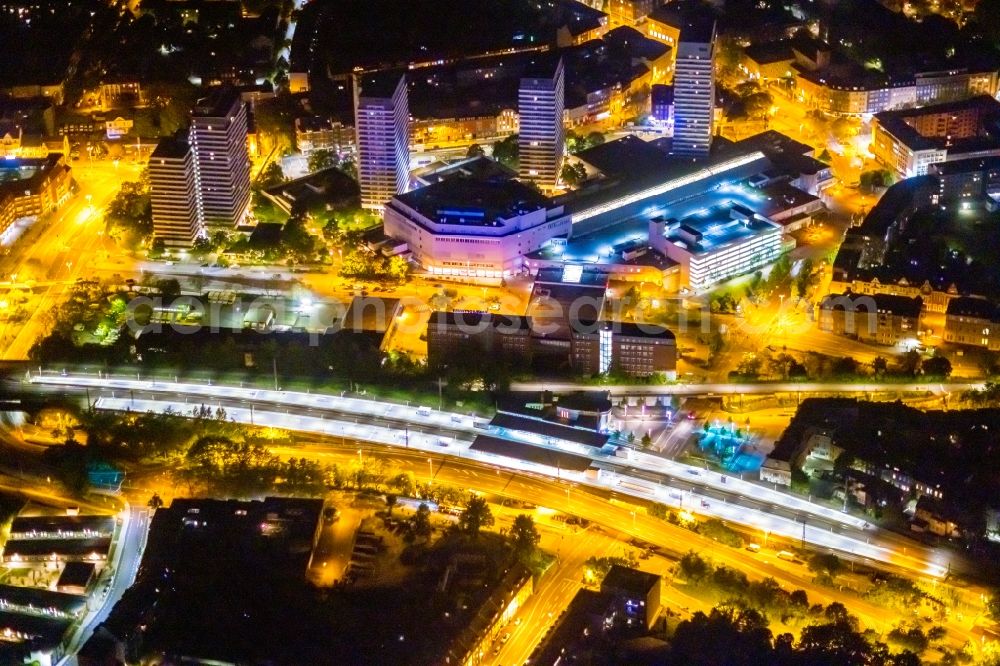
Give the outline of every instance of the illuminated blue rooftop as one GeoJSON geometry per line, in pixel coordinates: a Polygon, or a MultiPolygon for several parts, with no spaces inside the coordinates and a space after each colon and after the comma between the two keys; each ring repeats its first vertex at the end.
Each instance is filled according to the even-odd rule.
{"type": "Polygon", "coordinates": [[[666,236],[669,242],[683,245],[693,252],[711,252],[727,245],[745,240],[764,232],[780,233],[780,226],[768,219],[739,204],[726,203],[702,209],[680,220],[671,220],[666,226],[666,236]]]}

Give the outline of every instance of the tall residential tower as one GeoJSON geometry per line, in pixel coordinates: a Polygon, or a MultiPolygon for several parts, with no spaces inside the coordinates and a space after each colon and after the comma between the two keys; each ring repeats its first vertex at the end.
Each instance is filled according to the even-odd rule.
{"type": "Polygon", "coordinates": [[[677,52],[674,79],[674,130],[672,153],[679,156],[703,157],[708,155],[713,134],[713,121],[715,94],[714,64],[715,56],[715,19],[700,18],[686,22],[681,26],[677,52]]]}
{"type": "Polygon", "coordinates": [[[373,76],[354,77],[354,103],[358,158],[358,177],[361,193],[362,208],[381,210],[393,196],[407,192],[409,188],[409,111],[406,79],[405,75],[397,77],[373,76]]]}
{"type": "Polygon", "coordinates": [[[154,234],[167,247],[191,247],[202,229],[193,153],[189,144],[181,138],[165,138],[160,140],[148,163],[154,234]]]}
{"type": "Polygon", "coordinates": [[[520,118],[519,141],[519,179],[534,183],[544,190],[554,188],[558,180],[564,154],[564,66],[561,58],[557,60],[539,60],[529,65],[520,82],[518,100],[518,110],[520,118]]]}
{"type": "Polygon", "coordinates": [[[209,96],[199,100],[192,110],[192,115],[189,139],[193,153],[200,211],[203,225],[230,228],[242,222],[249,208],[250,196],[250,162],[247,144],[248,123],[246,107],[237,90],[229,87],[215,89],[209,96]]]}

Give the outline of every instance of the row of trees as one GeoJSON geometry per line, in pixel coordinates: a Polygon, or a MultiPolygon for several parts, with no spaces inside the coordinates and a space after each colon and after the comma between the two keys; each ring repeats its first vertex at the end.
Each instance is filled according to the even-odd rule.
{"type": "MultiPolygon", "coordinates": [[[[744,354],[735,370],[735,374],[743,378],[754,379],[827,379],[831,378],[850,379],[870,377],[882,378],[887,376],[948,378],[952,372],[952,364],[948,358],[939,353],[924,359],[918,351],[910,351],[900,355],[894,364],[884,357],[876,356],[868,365],[850,357],[833,357],[813,352],[797,355],[786,352],[773,352],[767,348],[759,351],[744,354]]],[[[967,393],[972,400],[977,400],[976,393],[967,393]]]]}
{"type": "Polygon", "coordinates": [[[343,255],[340,271],[341,276],[373,281],[380,281],[402,283],[409,277],[410,266],[406,259],[398,255],[387,257],[379,253],[375,253],[363,248],[357,248],[346,251],[343,255]]]}
{"type": "Polygon", "coordinates": [[[357,166],[353,159],[349,157],[342,157],[334,151],[323,149],[314,151],[309,155],[307,163],[308,169],[310,173],[333,167],[337,168],[349,176],[353,179],[357,180],[357,166]]]}
{"type": "Polygon", "coordinates": [[[121,184],[119,191],[109,204],[105,212],[108,234],[124,247],[131,250],[139,249],[151,236],[153,231],[152,210],[148,169],[144,169],[137,181],[126,181],[121,184]]]}
{"type": "MultiPolygon", "coordinates": [[[[729,600],[717,606],[709,613],[698,612],[678,625],[671,639],[667,666],[697,665],[756,666],[761,663],[776,666],[916,666],[922,663],[917,653],[907,648],[926,649],[930,642],[929,634],[919,633],[924,640],[912,640],[908,634],[904,639],[905,629],[890,635],[890,640],[907,647],[895,653],[872,633],[860,631],[857,620],[840,604],[835,602],[823,609],[803,628],[797,641],[791,633],[773,634],[766,613],[740,600],[729,600]]],[[[934,640],[941,640],[945,634],[939,629],[932,629],[934,640]]]]}
{"type": "MultiPolygon", "coordinates": [[[[515,519],[509,531],[506,535],[516,558],[529,567],[537,558],[540,535],[531,516],[520,513],[515,519]]],[[[459,516],[455,531],[472,540],[477,540],[484,529],[492,527],[495,523],[495,518],[486,500],[474,494],[468,500],[459,516]]],[[[428,543],[433,532],[428,504],[420,503],[416,511],[405,522],[404,540],[408,543],[428,543]]],[[[397,495],[388,493],[386,500],[389,516],[397,501],[397,495]]],[[[406,485],[404,479],[409,475],[400,475],[389,481],[389,485],[406,485]]]]}

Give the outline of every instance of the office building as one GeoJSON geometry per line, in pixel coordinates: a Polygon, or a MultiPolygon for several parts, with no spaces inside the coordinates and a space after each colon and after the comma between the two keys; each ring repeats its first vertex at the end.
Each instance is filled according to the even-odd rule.
{"type": "Polygon", "coordinates": [[[189,144],[177,138],[163,138],[151,155],[148,162],[154,237],[168,247],[190,247],[202,231],[201,217],[193,152],[189,144]]]}
{"type": "Polygon", "coordinates": [[[674,135],[672,147],[673,154],[681,156],[704,157],[708,155],[713,134],[713,122],[715,91],[714,69],[715,53],[715,22],[710,19],[699,19],[686,22],[681,28],[677,51],[674,79],[674,135]]]}
{"type": "Polygon", "coordinates": [[[197,186],[198,203],[202,226],[232,228],[242,222],[249,208],[250,196],[250,162],[247,144],[248,123],[246,107],[237,90],[226,86],[215,90],[208,96],[199,100],[192,110],[189,140],[193,154],[197,186]]]}
{"type": "Polygon", "coordinates": [[[564,153],[564,66],[561,58],[555,62],[539,60],[527,68],[520,82],[518,100],[519,122],[519,176],[522,180],[531,181],[543,189],[553,189],[558,181],[564,153]]]}
{"type": "Polygon", "coordinates": [[[513,361],[529,362],[531,357],[530,321],[527,317],[477,312],[456,312],[434,311],[430,317],[426,332],[429,367],[443,367],[465,354],[483,352],[495,357],[513,361]]]}
{"type": "Polygon", "coordinates": [[[656,218],[649,222],[649,240],[650,246],[681,265],[681,284],[695,291],[702,290],[727,279],[756,270],[777,259],[781,251],[782,227],[773,221],[739,204],[720,204],[680,220],[656,218]]]}
{"type": "Polygon", "coordinates": [[[431,313],[426,332],[429,367],[442,367],[479,353],[524,365],[536,359],[554,359],[569,365],[577,374],[593,376],[615,373],[631,376],[644,377],[662,374],[671,379],[676,378],[676,342],[674,334],[663,326],[587,319],[572,317],[570,330],[563,335],[547,333],[545,326],[530,316],[507,315],[471,312],[435,312],[431,313]]]}
{"type": "Polygon", "coordinates": [[[356,140],[358,155],[358,176],[361,193],[362,207],[373,210],[382,210],[389,200],[409,190],[409,105],[406,79],[405,75],[397,78],[387,76],[355,77],[354,97],[356,140]]]}
{"type": "Polygon", "coordinates": [[[579,374],[592,376],[614,373],[628,376],[645,377],[662,374],[671,379],[676,378],[676,343],[674,333],[659,325],[604,321],[584,326],[572,332],[571,347],[571,365],[579,374]]]}

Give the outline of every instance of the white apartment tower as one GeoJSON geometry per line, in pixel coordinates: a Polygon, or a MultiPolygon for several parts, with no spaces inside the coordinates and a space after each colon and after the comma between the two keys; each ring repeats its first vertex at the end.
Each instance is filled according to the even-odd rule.
{"type": "Polygon", "coordinates": [[[197,186],[193,153],[188,143],[180,139],[166,138],[160,140],[148,162],[154,234],[155,238],[162,241],[167,248],[189,248],[201,232],[201,213],[198,205],[197,186]]]}
{"type": "Polygon", "coordinates": [[[354,77],[354,99],[356,138],[358,157],[357,165],[362,207],[380,211],[395,195],[407,192],[409,188],[409,111],[406,79],[405,75],[397,77],[354,77]]]}
{"type": "Polygon", "coordinates": [[[247,144],[248,124],[246,106],[235,89],[224,86],[199,101],[192,110],[189,140],[193,154],[199,204],[203,226],[231,228],[242,222],[249,208],[250,196],[250,162],[247,144]]]}
{"type": "Polygon", "coordinates": [[[561,58],[556,61],[534,62],[528,67],[520,81],[518,100],[519,124],[519,179],[534,183],[544,190],[554,188],[558,180],[564,155],[564,66],[561,58]]]}
{"type": "Polygon", "coordinates": [[[703,157],[708,155],[712,140],[715,93],[714,66],[715,54],[715,20],[706,19],[686,23],[681,27],[677,50],[674,78],[674,133],[671,152],[677,156],[703,157]]]}

